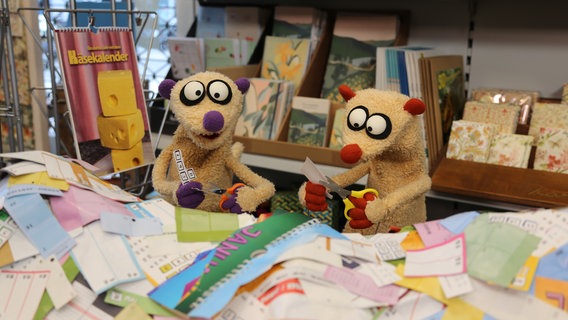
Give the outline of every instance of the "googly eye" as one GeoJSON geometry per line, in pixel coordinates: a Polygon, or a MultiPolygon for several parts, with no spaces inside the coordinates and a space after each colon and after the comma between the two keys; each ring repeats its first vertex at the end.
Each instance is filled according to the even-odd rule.
{"type": "Polygon", "coordinates": [[[207,93],[210,99],[215,102],[219,104],[224,105],[228,104],[231,100],[232,96],[232,92],[230,86],[225,82],[221,80],[214,80],[208,84],[207,89],[207,93]]]}
{"type": "Polygon", "coordinates": [[[392,125],[389,117],[383,114],[374,114],[370,116],[367,120],[366,125],[366,131],[368,136],[374,139],[384,139],[390,135],[392,129],[392,125]]]}
{"type": "Polygon", "coordinates": [[[362,106],[357,106],[359,107],[356,107],[350,111],[347,118],[347,122],[349,129],[357,131],[362,129],[365,127],[365,123],[367,119],[368,113],[368,109],[362,106]]]}
{"type": "Polygon", "coordinates": [[[180,93],[180,99],[183,104],[188,106],[192,106],[197,104],[202,101],[205,96],[205,86],[201,82],[197,81],[190,81],[183,87],[180,93]]]}

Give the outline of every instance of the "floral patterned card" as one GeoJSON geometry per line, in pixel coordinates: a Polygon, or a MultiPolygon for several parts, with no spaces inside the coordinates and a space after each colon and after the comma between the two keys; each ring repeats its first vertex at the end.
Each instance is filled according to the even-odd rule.
{"type": "Polygon", "coordinates": [[[520,168],[527,168],[534,137],[528,135],[510,134],[495,134],[490,145],[489,154],[487,161],[487,163],[520,168]]]}
{"type": "Polygon", "coordinates": [[[568,104],[568,83],[565,83],[563,86],[562,92],[561,103],[564,104],[568,104]]]}
{"type": "Polygon", "coordinates": [[[533,107],[533,111],[528,134],[534,136],[536,141],[538,141],[541,128],[553,128],[568,129],[568,105],[551,103],[536,103],[533,107]]]}
{"type": "Polygon", "coordinates": [[[334,120],[332,125],[332,129],[330,137],[329,148],[331,149],[340,150],[343,146],[343,124],[345,120],[345,108],[340,108],[335,111],[334,120]]]}
{"type": "Polygon", "coordinates": [[[469,121],[461,120],[453,121],[446,157],[452,159],[465,160],[485,163],[488,157],[490,144],[496,129],[496,125],[492,124],[469,121]]]}
{"type": "Polygon", "coordinates": [[[500,104],[484,102],[471,101],[467,101],[465,105],[464,112],[462,120],[496,124],[498,133],[514,134],[516,131],[519,114],[521,107],[517,105],[500,104]]]}
{"type": "Polygon", "coordinates": [[[244,97],[242,112],[238,120],[234,135],[240,136],[272,140],[273,125],[275,120],[274,117],[276,112],[279,89],[282,81],[259,78],[250,78],[250,86],[244,97]]]}
{"type": "Polygon", "coordinates": [[[309,62],[310,44],[310,39],[295,39],[280,37],[266,36],[261,71],[261,77],[266,79],[283,80],[293,81],[296,90],[298,90],[309,62]]]}
{"type": "Polygon", "coordinates": [[[534,169],[537,170],[568,174],[568,129],[554,128],[540,128],[534,164],[534,169]]]}

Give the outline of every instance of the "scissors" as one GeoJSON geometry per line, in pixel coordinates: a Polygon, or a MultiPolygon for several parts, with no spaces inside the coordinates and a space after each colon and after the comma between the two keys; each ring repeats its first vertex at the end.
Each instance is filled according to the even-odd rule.
{"type": "Polygon", "coordinates": [[[320,180],[319,182],[324,186],[332,191],[337,193],[342,199],[345,206],[344,213],[345,216],[348,221],[352,218],[348,215],[348,211],[355,207],[355,206],[348,197],[352,196],[356,198],[363,198],[366,193],[371,193],[378,197],[378,191],[372,188],[368,188],[358,191],[353,191],[345,189],[341,187],[328,177],[326,175],[326,181],[320,180]]]}
{"type": "Polygon", "coordinates": [[[220,208],[224,210],[223,206],[222,206],[224,202],[228,200],[232,194],[233,195],[236,191],[236,189],[246,185],[243,183],[236,183],[232,186],[229,188],[222,188],[211,182],[207,182],[207,188],[204,188],[199,191],[212,193],[216,194],[221,195],[221,199],[219,203],[220,208]]]}

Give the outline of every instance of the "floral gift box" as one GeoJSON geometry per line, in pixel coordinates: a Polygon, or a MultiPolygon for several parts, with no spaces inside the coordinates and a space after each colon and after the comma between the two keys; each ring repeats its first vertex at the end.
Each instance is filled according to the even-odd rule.
{"type": "Polygon", "coordinates": [[[568,173],[568,130],[559,128],[541,128],[537,142],[536,152],[534,164],[534,169],[559,173],[568,173]]]}
{"type": "Polygon", "coordinates": [[[496,134],[493,138],[490,147],[487,163],[492,164],[522,168],[527,168],[530,156],[531,148],[534,139],[532,136],[515,134],[496,134]]]}
{"type": "Polygon", "coordinates": [[[465,160],[485,163],[488,157],[490,144],[496,129],[496,125],[492,124],[469,121],[461,120],[453,121],[446,157],[452,159],[465,160]]]}
{"type": "Polygon", "coordinates": [[[467,101],[465,105],[464,112],[462,120],[479,122],[497,124],[497,132],[501,133],[512,134],[516,132],[519,114],[521,107],[516,105],[499,104],[473,101],[467,101]]]}
{"type": "Polygon", "coordinates": [[[542,128],[553,128],[568,129],[568,105],[551,103],[536,103],[533,107],[533,111],[528,134],[535,137],[535,142],[538,141],[540,130],[542,128]]]}

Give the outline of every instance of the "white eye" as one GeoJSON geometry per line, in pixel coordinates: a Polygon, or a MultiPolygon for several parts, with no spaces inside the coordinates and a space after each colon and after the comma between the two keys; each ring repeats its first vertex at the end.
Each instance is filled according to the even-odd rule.
{"type": "Polygon", "coordinates": [[[215,102],[224,105],[229,103],[232,97],[232,93],[231,89],[227,83],[221,80],[216,80],[209,83],[207,88],[209,98],[215,102]]]}
{"type": "Polygon", "coordinates": [[[367,135],[372,138],[377,139],[382,139],[386,138],[390,134],[392,127],[390,120],[386,115],[380,114],[373,114],[367,119],[366,126],[367,135]]]}
{"type": "Polygon", "coordinates": [[[347,122],[349,129],[357,131],[362,129],[365,127],[365,123],[367,119],[368,113],[368,112],[366,108],[362,106],[358,106],[350,111],[348,115],[347,122]]]}
{"type": "Polygon", "coordinates": [[[181,91],[180,95],[180,99],[182,103],[186,105],[191,106],[198,104],[204,98],[205,94],[205,87],[201,82],[197,81],[190,81],[185,85],[181,91]]]}

